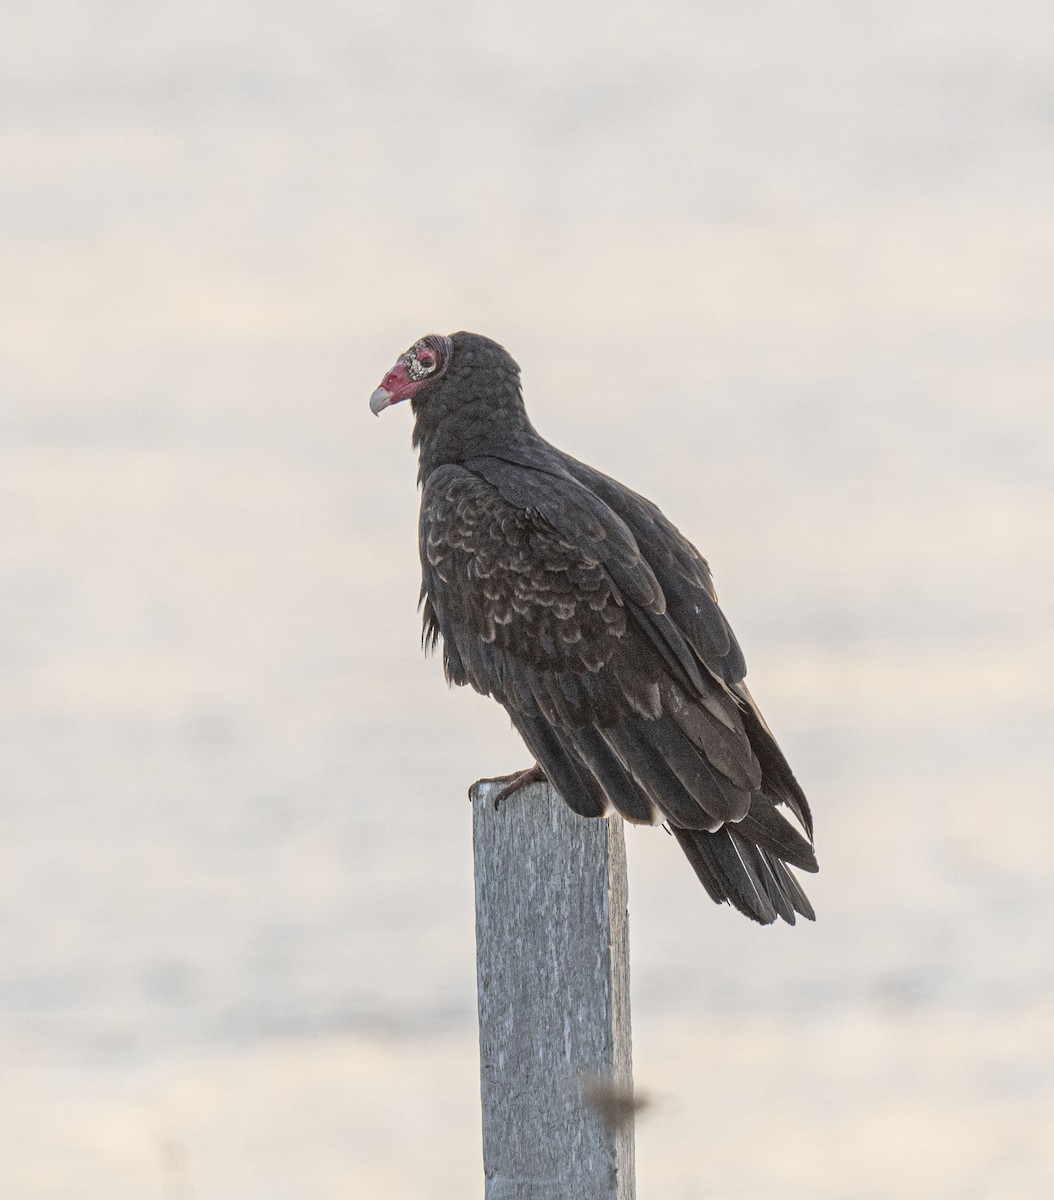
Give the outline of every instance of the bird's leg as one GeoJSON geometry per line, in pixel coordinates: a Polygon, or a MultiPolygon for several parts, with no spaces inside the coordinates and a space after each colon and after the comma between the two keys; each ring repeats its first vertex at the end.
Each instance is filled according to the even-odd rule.
{"type": "Polygon", "coordinates": [[[541,782],[547,782],[547,778],[539,765],[535,763],[530,768],[499,777],[478,780],[469,793],[482,783],[505,784],[494,798],[494,808],[498,809],[501,802],[522,788],[531,784],[541,782]]]}

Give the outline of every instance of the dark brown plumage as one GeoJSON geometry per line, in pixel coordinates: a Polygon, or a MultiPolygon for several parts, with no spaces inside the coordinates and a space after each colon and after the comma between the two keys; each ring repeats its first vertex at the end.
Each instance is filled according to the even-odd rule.
{"type": "Polygon", "coordinates": [[[423,338],[400,359],[370,400],[374,412],[410,398],[422,489],[420,545],[425,646],[442,645],[446,675],[500,701],[547,778],[570,807],[587,818],[601,816],[612,806],[631,822],[667,822],[710,896],[763,923],[815,913],[787,866],[816,871],[808,803],[744,683],[745,659],[719,607],[706,561],[653,504],[614,480],[559,451],[536,433],[524,410],[518,366],[501,346],[477,334],[423,338]],[[782,806],[795,816],[798,828],[777,811],[782,806]]]}

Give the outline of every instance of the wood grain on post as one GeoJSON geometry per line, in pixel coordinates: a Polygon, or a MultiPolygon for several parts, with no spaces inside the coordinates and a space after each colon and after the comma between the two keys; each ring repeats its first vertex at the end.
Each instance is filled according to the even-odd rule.
{"type": "Polygon", "coordinates": [[[632,1105],[625,1102],[632,1089],[626,867],[622,822],[619,818],[586,820],[573,813],[550,787],[541,784],[522,789],[494,809],[493,798],[501,786],[484,782],[473,789],[478,981],[486,1200],[635,1200],[632,1105]],[[609,1094],[615,1103],[597,1102],[609,1094]]]}

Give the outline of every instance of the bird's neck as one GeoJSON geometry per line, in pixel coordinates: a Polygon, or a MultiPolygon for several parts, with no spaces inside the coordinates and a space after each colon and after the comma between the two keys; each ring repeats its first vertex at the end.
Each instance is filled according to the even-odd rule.
{"type": "Polygon", "coordinates": [[[519,389],[503,388],[467,393],[463,388],[455,395],[439,393],[414,406],[415,420],[413,441],[419,452],[419,482],[423,484],[432,471],[442,465],[463,463],[474,458],[489,456],[501,457],[506,452],[539,439],[524,409],[519,389]]]}

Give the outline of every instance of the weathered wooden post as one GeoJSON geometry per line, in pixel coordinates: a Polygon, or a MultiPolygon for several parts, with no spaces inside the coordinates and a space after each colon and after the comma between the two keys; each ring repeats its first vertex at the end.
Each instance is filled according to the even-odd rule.
{"type": "Polygon", "coordinates": [[[473,788],[478,985],[486,1200],[635,1200],[632,1104],[626,1103],[632,1088],[625,846],[621,819],[586,820],[573,813],[546,784],[525,788],[493,807],[499,784],[482,783],[473,788]]]}

